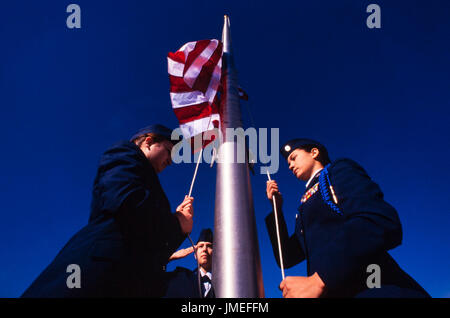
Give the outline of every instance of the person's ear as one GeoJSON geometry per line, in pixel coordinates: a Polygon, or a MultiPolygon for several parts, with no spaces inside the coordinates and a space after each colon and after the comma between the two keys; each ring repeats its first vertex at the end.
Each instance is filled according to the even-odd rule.
{"type": "Polygon", "coordinates": [[[144,141],[147,148],[150,149],[151,144],[152,146],[153,141],[152,137],[149,136],[145,138],[145,141],[144,141]]]}
{"type": "Polygon", "coordinates": [[[313,159],[316,159],[319,155],[320,152],[318,148],[312,148],[311,153],[313,159]]]}

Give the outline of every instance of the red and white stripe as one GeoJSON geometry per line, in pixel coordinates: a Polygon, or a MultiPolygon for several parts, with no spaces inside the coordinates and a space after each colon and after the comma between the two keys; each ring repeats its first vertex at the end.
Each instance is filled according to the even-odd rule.
{"type": "Polygon", "coordinates": [[[185,138],[190,138],[196,135],[215,128],[219,127],[220,119],[216,98],[220,83],[222,62],[222,43],[214,39],[212,40],[204,40],[187,43],[174,53],[168,53],[168,70],[170,81],[170,96],[174,112],[180,123],[180,127],[185,138]]]}

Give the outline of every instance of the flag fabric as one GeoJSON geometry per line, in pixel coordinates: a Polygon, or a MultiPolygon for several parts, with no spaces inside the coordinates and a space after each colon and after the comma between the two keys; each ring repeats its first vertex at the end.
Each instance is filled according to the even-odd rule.
{"type": "Polygon", "coordinates": [[[172,106],[181,128],[184,138],[190,138],[215,128],[219,128],[220,122],[220,118],[218,104],[218,92],[220,88],[220,84],[222,69],[222,60],[223,46],[221,42],[215,39],[190,42],[187,43],[174,53],[170,52],[168,55],[168,70],[170,82],[170,95],[172,106]]]}

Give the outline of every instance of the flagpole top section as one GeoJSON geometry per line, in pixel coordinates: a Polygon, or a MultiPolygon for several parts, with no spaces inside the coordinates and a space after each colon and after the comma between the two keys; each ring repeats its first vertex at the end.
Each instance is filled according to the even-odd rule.
{"type": "Polygon", "coordinates": [[[230,24],[230,20],[228,15],[224,15],[224,23],[222,35],[223,51],[225,53],[231,53],[231,43],[230,24]]]}

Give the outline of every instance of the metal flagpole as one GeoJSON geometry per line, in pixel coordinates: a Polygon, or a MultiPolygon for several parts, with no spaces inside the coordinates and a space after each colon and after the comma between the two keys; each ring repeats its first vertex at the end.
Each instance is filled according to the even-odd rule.
{"type": "Polygon", "coordinates": [[[239,100],[237,73],[235,69],[231,49],[230,25],[228,16],[225,16],[222,38],[223,46],[223,81],[224,91],[221,97],[221,104],[220,108],[222,141],[219,147],[218,154],[215,205],[215,210],[213,266],[213,284],[216,296],[220,298],[249,298],[264,297],[264,293],[254,210],[247,158],[244,163],[238,163],[237,156],[239,147],[243,147],[242,143],[244,138],[234,138],[228,141],[227,134],[227,128],[243,128],[242,124],[239,100]]]}

